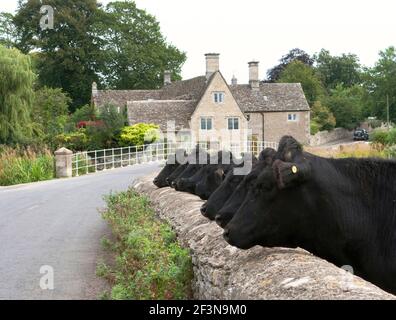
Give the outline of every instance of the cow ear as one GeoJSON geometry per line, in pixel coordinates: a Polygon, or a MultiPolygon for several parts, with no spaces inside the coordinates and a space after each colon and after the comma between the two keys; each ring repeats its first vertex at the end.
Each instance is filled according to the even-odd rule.
{"type": "Polygon", "coordinates": [[[278,152],[278,158],[282,160],[287,162],[291,162],[297,157],[301,155],[303,151],[303,147],[302,146],[297,140],[290,136],[283,136],[279,143],[278,152]]]}
{"type": "Polygon", "coordinates": [[[273,170],[277,184],[279,189],[283,189],[297,185],[304,182],[308,180],[310,176],[311,170],[309,163],[307,161],[300,163],[285,162],[280,160],[275,160],[273,164],[273,170]]]}

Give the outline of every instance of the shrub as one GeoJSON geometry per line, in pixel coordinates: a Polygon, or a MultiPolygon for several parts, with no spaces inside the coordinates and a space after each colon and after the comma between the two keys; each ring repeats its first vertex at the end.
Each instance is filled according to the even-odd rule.
{"type": "Polygon", "coordinates": [[[43,87],[35,92],[34,99],[34,104],[32,116],[34,122],[40,125],[42,132],[43,130],[44,137],[47,142],[51,143],[54,136],[63,132],[68,118],[68,106],[71,102],[71,100],[66,93],[65,93],[59,88],[53,88],[43,87]]]}
{"type": "Polygon", "coordinates": [[[159,125],[140,123],[132,126],[124,127],[121,131],[119,139],[119,144],[122,146],[138,146],[155,142],[159,139],[159,131],[158,133],[159,125]]]}
{"type": "Polygon", "coordinates": [[[38,151],[31,148],[23,149],[16,148],[15,150],[8,147],[2,147],[0,153],[0,185],[4,186],[11,185],[54,179],[54,158],[51,152],[47,149],[38,151]]]}
{"type": "Polygon", "coordinates": [[[75,126],[78,122],[83,121],[94,121],[99,117],[99,113],[94,105],[84,105],[76,110],[72,115],[71,118],[71,123],[72,121],[75,126]]]}
{"type": "Polygon", "coordinates": [[[77,131],[69,133],[65,133],[58,135],[54,138],[54,142],[57,148],[58,147],[64,147],[73,151],[86,151],[89,145],[89,139],[84,128],[77,131]]]}
{"type": "Polygon", "coordinates": [[[115,267],[111,270],[100,263],[97,272],[109,279],[112,285],[111,299],[185,299],[190,297],[190,285],[192,277],[192,270],[191,259],[187,250],[180,247],[176,240],[175,234],[169,226],[156,218],[147,198],[141,196],[131,189],[130,190],[106,197],[108,207],[103,214],[104,219],[111,225],[113,232],[117,239],[114,247],[117,254],[115,267]]]}
{"type": "MultiPolygon", "coordinates": [[[[318,131],[330,130],[334,129],[334,128],[336,124],[336,120],[332,112],[324,105],[319,101],[316,101],[313,105],[311,111],[311,117],[312,121],[314,124],[313,130],[314,132],[317,128],[318,131]]],[[[312,125],[311,128],[312,130],[312,125]]]]}
{"type": "Polygon", "coordinates": [[[395,145],[396,143],[396,129],[391,129],[391,130],[387,132],[387,136],[386,143],[388,145],[395,145]]]}
{"type": "Polygon", "coordinates": [[[370,136],[370,140],[374,145],[377,149],[382,149],[387,146],[392,146],[396,144],[396,128],[395,128],[388,131],[383,130],[379,130],[373,131],[373,132],[370,136]]]}
{"type": "Polygon", "coordinates": [[[311,120],[310,125],[310,129],[311,135],[315,135],[316,133],[320,131],[320,127],[319,124],[318,124],[313,120],[311,120]]]}

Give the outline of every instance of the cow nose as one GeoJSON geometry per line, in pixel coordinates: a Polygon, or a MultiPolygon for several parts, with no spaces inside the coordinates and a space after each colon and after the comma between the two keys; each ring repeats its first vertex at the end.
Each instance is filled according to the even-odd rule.
{"type": "Polygon", "coordinates": [[[155,184],[159,183],[158,182],[158,178],[155,178],[153,182],[155,184]]]}
{"type": "Polygon", "coordinates": [[[224,229],[223,235],[224,239],[228,242],[229,240],[229,233],[230,235],[229,229],[224,229]]]}
{"type": "Polygon", "coordinates": [[[222,216],[217,214],[215,217],[215,220],[217,224],[221,227],[223,227],[223,220],[222,216]]]}
{"type": "Polygon", "coordinates": [[[207,205],[207,203],[205,203],[201,206],[200,210],[202,215],[206,217],[207,205]]]}

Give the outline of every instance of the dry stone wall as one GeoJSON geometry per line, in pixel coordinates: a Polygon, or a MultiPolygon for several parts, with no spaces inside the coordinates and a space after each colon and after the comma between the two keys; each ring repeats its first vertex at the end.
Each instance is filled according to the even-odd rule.
{"type": "Polygon", "coordinates": [[[178,192],[170,188],[163,188],[159,189],[152,184],[154,175],[135,180],[132,187],[150,198],[160,218],[169,222],[177,233],[180,243],[191,250],[194,272],[193,289],[195,299],[369,299],[395,299],[395,297],[358,277],[354,276],[342,269],[301,249],[269,248],[255,247],[249,250],[240,250],[227,244],[222,237],[222,229],[212,222],[202,216],[199,209],[204,202],[194,195],[178,192]]]}
{"type": "Polygon", "coordinates": [[[352,139],[353,137],[353,131],[349,131],[343,128],[337,128],[331,131],[322,131],[315,134],[310,137],[309,145],[312,146],[317,146],[321,145],[335,141],[349,138],[352,139]]]}

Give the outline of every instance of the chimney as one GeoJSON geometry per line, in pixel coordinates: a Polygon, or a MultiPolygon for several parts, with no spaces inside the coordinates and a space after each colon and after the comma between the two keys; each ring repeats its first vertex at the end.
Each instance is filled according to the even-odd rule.
{"type": "Polygon", "coordinates": [[[259,83],[260,85],[259,78],[259,62],[257,61],[252,61],[248,63],[249,67],[249,83],[251,87],[252,90],[259,90],[259,83]]]}
{"type": "Polygon", "coordinates": [[[206,78],[209,79],[212,74],[218,71],[219,71],[219,54],[215,53],[207,53],[206,55],[205,53],[206,61],[206,78]]]}
{"type": "Polygon", "coordinates": [[[237,79],[234,74],[233,77],[231,80],[231,85],[235,86],[236,84],[237,86],[237,79]]]}
{"type": "Polygon", "coordinates": [[[165,71],[164,72],[164,86],[168,85],[172,83],[171,78],[171,71],[167,70],[165,71]]]}

